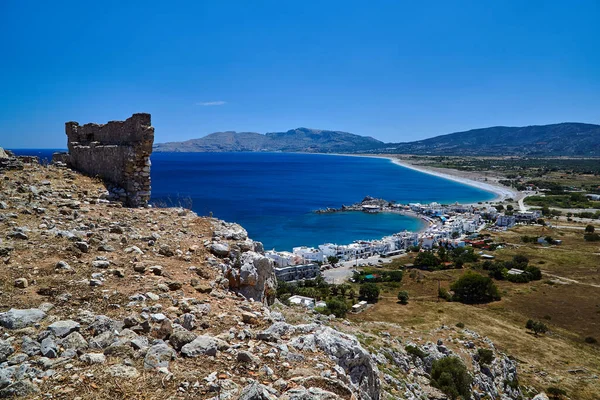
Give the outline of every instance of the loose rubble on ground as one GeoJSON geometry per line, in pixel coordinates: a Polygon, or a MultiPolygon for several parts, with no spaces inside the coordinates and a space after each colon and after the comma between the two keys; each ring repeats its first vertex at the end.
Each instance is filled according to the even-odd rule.
{"type": "Polygon", "coordinates": [[[468,330],[448,326],[420,336],[393,324],[363,326],[284,305],[275,300],[276,281],[271,261],[264,256],[262,245],[249,239],[244,228],[211,218],[201,218],[188,210],[152,208],[130,209],[110,200],[110,195],[99,181],[78,174],[64,167],[26,163],[20,168],[0,171],[0,397],[75,399],[123,398],[165,399],[186,398],[213,399],[446,399],[445,395],[430,385],[429,374],[434,359],[455,355],[464,361],[474,377],[474,399],[519,399],[516,362],[496,351],[492,342],[468,330]],[[480,366],[477,360],[477,348],[493,349],[495,357],[491,366],[480,366]],[[422,359],[406,352],[406,345],[414,345],[426,354],[422,359]]]}

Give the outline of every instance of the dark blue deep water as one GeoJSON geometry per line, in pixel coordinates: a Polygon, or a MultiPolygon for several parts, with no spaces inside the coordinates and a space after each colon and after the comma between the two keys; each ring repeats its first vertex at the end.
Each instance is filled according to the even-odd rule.
{"type": "MultiPolygon", "coordinates": [[[[328,242],[346,244],[358,239],[374,239],[400,231],[421,229],[423,222],[417,219],[394,214],[368,214],[360,213],[314,214],[312,210],[357,202],[368,195],[404,203],[437,201],[441,203],[486,201],[495,197],[492,193],[401,167],[385,159],[309,154],[277,153],[154,153],[152,157],[152,198],[154,202],[191,207],[198,214],[207,215],[211,212],[218,218],[239,223],[246,228],[252,238],[263,242],[266,249],[291,250],[293,246],[305,245],[314,246],[328,242]]],[[[52,153],[21,149],[19,153],[48,157],[52,153]]]]}

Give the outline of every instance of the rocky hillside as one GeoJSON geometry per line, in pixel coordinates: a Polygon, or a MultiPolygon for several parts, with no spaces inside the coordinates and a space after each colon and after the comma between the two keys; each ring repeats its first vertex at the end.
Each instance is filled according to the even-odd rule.
{"type": "Polygon", "coordinates": [[[354,152],[375,149],[383,146],[383,143],[370,137],[365,137],[349,133],[337,131],[320,130],[304,128],[300,128],[282,132],[278,132],[263,134],[248,132],[217,132],[204,137],[183,142],[176,142],[160,144],[155,144],[154,151],[163,152],[227,152],[250,151],[279,152],[318,152],[322,153],[341,152],[354,152]]]}
{"type": "Polygon", "coordinates": [[[127,398],[132,399],[331,399],[443,399],[448,398],[431,384],[431,373],[435,361],[458,356],[472,378],[473,398],[520,399],[516,362],[496,350],[492,342],[471,331],[450,326],[420,333],[392,324],[361,325],[283,305],[273,299],[276,286],[272,263],[263,254],[262,244],[250,240],[242,227],[210,218],[202,218],[184,209],[128,209],[111,200],[112,196],[99,182],[56,166],[45,167],[26,163],[23,170],[4,171],[0,178],[0,397],[75,399],[127,398]],[[491,358],[483,362],[479,349],[490,350],[491,358]]]}

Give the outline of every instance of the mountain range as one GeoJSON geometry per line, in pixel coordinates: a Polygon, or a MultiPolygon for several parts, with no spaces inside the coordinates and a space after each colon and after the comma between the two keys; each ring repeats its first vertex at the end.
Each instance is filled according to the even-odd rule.
{"type": "Polygon", "coordinates": [[[385,153],[431,155],[472,155],[491,156],[495,155],[600,157],[600,125],[580,123],[560,123],[548,125],[538,125],[522,127],[507,127],[499,126],[446,134],[418,141],[398,143],[385,143],[371,137],[358,135],[346,132],[300,128],[287,131],[262,134],[251,132],[216,132],[201,138],[186,141],[155,144],[154,151],[161,152],[238,152],[242,151],[340,153],[385,153]]]}

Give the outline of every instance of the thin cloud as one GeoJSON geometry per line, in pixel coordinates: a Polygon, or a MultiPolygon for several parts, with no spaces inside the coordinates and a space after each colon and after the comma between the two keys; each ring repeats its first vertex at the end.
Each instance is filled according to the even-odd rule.
{"type": "Polygon", "coordinates": [[[219,106],[224,105],[227,103],[224,101],[210,101],[206,102],[199,102],[195,104],[198,106],[219,106]]]}

